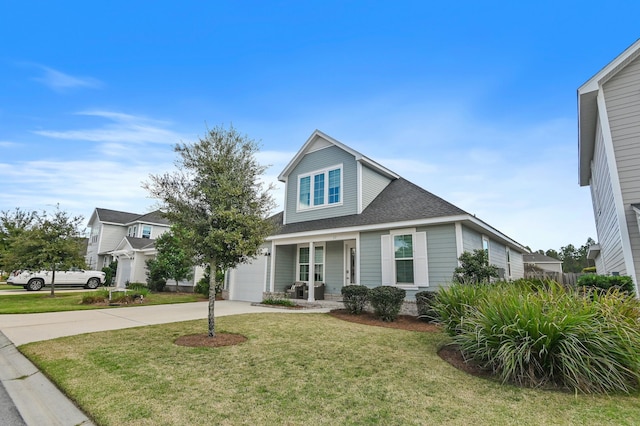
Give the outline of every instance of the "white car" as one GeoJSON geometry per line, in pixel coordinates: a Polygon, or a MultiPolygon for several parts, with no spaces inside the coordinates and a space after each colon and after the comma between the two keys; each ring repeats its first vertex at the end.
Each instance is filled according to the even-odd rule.
{"type": "MultiPolygon", "coordinates": [[[[82,286],[89,289],[95,289],[105,282],[105,273],[101,271],[97,271],[77,269],[73,269],[66,271],[55,271],[55,285],[66,286],[82,286]]],[[[45,285],[51,286],[52,271],[41,271],[37,272],[23,271],[14,271],[7,280],[7,284],[21,286],[30,291],[40,291],[45,285]]]]}

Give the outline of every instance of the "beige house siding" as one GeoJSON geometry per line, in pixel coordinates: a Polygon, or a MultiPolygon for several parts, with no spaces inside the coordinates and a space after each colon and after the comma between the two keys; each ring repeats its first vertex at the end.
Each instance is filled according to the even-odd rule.
{"type": "Polygon", "coordinates": [[[591,179],[590,183],[598,240],[603,248],[601,254],[603,270],[598,273],[606,274],[612,272],[626,273],[619,223],[617,218],[610,173],[608,167],[607,158],[602,129],[598,120],[596,130],[596,136],[593,161],[591,167],[591,179]]]}
{"type": "Polygon", "coordinates": [[[638,90],[640,86],[640,59],[636,59],[630,63],[603,86],[615,156],[624,209],[633,257],[636,271],[640,271],[640,234],[635,213],[630,205],[640,202],[640,94],[638,90]]]}

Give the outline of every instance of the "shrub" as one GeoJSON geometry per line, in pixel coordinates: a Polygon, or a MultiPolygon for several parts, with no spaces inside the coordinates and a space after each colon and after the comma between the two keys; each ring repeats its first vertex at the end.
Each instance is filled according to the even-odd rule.
{"type": "Polygon", "coordinates": [[[350,285],[342,287],[341,292],[343,298],[343,302],[348,312],[352,314],[360,314],[364,309],[368,300],[369,288],[365,286],[361,285],[350,285]]]}
{"type": "Polygon", "coordinates": [[[628,392],[638,387],[640,376],[640,331],[637,326],[640,316],[640,304],[634,298],[619,291],[613,291],[590,298],[584,297],[574,290],[567,289],[559,285],[552,285],[548,290],[528,289],[522,286],[498,286],[490,288],[484,295],[473,302],[473,309],[466,310],[454,339],[466,357],[473,359],[492,370],[503,380],[529,386],[551,384],[588,393],[628,392]]]}
{"type": "Polygon", "coordinates": [[[595,274],[597,270],[595,266],[591,267],[586,267],[582,269],[582,272],[585,273],[593,273],[595,274]]]}
{"type": "Polygon", "coordinates": [[[105,278],[104,282],[105,286],[112,286],[113,284],[114,279],[116,275],[118,262],[117,261],[113,261],[107,266],[102,268],[102,272],[106,273],[105,274],[105,278]]]}
{"type": "Polygon", "coordinates": [[[266,298],[268,299],[264,299],[261,303],[267,305],[272,305],[289,307],[293,307],[298,306],[294,302],[288,299],[266,298]]]}
{"type": "Polygon", "coordinates": [[[132,290],[148,290],[147,286],[143,283],[135,282],[131,283],[130,282],[127,286],[127,289],[132,290]]]}
{"type": "Polygon", "coordinates": [[[147,280],[146,280],[148,289],[153,291],[160,292],[164,291],[166,284],[166,273],[157,263],[154,259],[151,259],[146,261],[147,267],[147,280]]]}
{"type": "Polygon", "coordinates": [[[405,290],[397,287],[389,286],[380,286],[374,288],[369,291],[369,300],[373,308],[376,315],[385,322],[391,322],[395,320],[399,313],[406,294],[405,290]]]}
{"type": "Polygon", "coordinates": [[[108,298],[108,292],[95,292],[84,294],[82,296],[81,300],[81,304],[89,304],[104,303],[108,298]]]}
{"type": "Polygon", "coordinates": [[[210,285],[208,276],[205,276],[199,280],[196,284],[194,288],[194,292],[200,294],[207,296],[209,295],[209,293],[210,285]]]}
{"type": "Polygon", "coordinates": [[[627,276],[610,276],[591,274],[581,276],[578,280],[577,286],[582,287],[591,287],[606,290],[617,288],[630,294],[634,293],[634,285],[631,277],[627,276]]]}
{"type": "Polygon", "coordinates": [[[427,322],[434,322],[437,318],[436,314],[433,309],[433,304],[437,296],[437,292],[427,291],[422,291],[415,294],[418,317],[420,319],[427,322]]]}
{"type": "Polygon", "coordinates": [[[464,251],[458,259],[460,262],[460,266],[455,268],[454,273],[454,281],[462,283],[484,283],[488,282],[493,278],[498,278],[498,270],[497,266],[489,264],[488,252],[482,249],[478,249],[471,252],[464,251]]]}

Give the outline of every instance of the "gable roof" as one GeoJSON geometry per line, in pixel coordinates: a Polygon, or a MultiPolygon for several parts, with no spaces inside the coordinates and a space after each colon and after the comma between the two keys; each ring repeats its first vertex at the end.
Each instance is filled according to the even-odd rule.
{"type": "Polygon", "coordinates": [[[349,153],[355,157],[356,161],[366,165],[379,173],[392,179],[400,177],[397,174],[365,156],[359,152],[349,147],[320,131],[316,129],[302,147],[279,175],[278,180],[285,182],[286,178],[307,153],[311,152],[331,146],[336,146],[349,153]]]}
{"type": "Polygon", "coordinates": [[[579,185],[584,186],[589,185],[589,179],[591,174],[590,165],[593,155],[598,108],[597,103],[597,97],[600,87],[616,75],[632,61],[640,56],[640,38],[603,68],[586,82],[578,89],[578,121],[579,163],[579,185]]]}
{"type": "Polygon", "coordinates": [[[523,254],[523,263],[555,263],[562,264],[562,261],[543,254],[537,253],[531,253],[527,254],[523,254]]]}

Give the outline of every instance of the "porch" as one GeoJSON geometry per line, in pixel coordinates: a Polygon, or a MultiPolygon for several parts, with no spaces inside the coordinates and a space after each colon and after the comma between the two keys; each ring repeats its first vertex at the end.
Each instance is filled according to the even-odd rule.
{"type": "Polygon", "coordinates": [[[341,289],[346,285],[357,284],[359,280],[359,263],[358,250],[359,240],[355,234],[340,238],[332,235],[330,239],[320,238],[312,241],[306,240],[272,241],[269,261],[267,267],[268,272],[266,294],[276,294],[290,298],[310,302],[318,300],[341,300],[341,289]],[[315,291],[309,291],[310,286],[315,291]]]}

